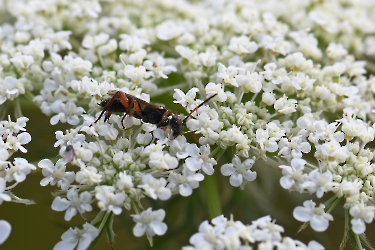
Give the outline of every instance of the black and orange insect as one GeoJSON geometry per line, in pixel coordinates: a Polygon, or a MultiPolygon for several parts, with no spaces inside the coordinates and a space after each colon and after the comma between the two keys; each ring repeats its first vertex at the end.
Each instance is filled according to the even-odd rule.
{"type": "Polygon", "coordinates": [[[94,123],[98,122],[98,121],[103,115],[106,111],[106,113],[104,121],[107,121],[110,117],[112,113],[125,113],[121,121],[122,125],[124,129],[123,121],[126,115],[132,116],[143,121],[143,122],[148,123],[154,124],[161,128],[165,129],[170,126],[172,132],[175,137],[179,135],[183,134],[183,129],[186,125],[187,120],[192,114],[195,111],[199,108],[217,95],[217,94],[212,95],[203,102],[198,106],[192,110],[184,120],[181,120],[176,111],[172,110],[169,110],[162,106],[151,104],[134,96],[121,91],[111,90],[107,94],[113,97],[104,100],[99,103],[103,110],[97,119],[94,123]]]}

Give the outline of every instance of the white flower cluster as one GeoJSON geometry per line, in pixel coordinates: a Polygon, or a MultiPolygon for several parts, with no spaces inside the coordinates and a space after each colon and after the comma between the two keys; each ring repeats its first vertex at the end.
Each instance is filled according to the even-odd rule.
{"type": "Polygon", "coordinates": [[[256,247],[259,249],[277,249],[320,250],[326,249],[322,245],[315,241],[310,241],[307,245],[297,240],[295,240],[289,237],[282,237],[281,233],[284,233],[284,228],[273,221],[270,216],[261,217],[249,225],[245,225],[240,221],[234,221],[233,218],[229,220],[223,216],[219,216],[211,220],[211,224],[207,221],[202,222],[199,228],[199,232],[193,235],[190,239],[190,244],[193,246],[186,246],[181,249],[185,250],[206,249],[220,250],[218,249],[243,249],[250,250],[256,247]]]}
{"type": "MultiPolygon", "coordinates": [[[[375,56],[375,21],[373,17],[375,2],[369,1],[254,1],[188,1],[140,0],[130,5],[122,1],[73,0],[57,1],[35,1],[13,0],[0,4],[4,18],[15,22],[0,24],[0,104],[12,101],[19,107],[19,95],[25,95],[38,104],[42,112],[51,116],[50,124],[67,123],[75,127],[65,132],[57,131],[55,147],[59,147],[61,158],[54,163],[49,158],[38,162],[43,174],[41,185],[55,185],[60,189],[52,205],[55,211],[65,211],[65,219],[69,222],[78,212],[81,216],[93,210],[93,201],[102,212],[98,216],[101,231],[110,214],[120,215],[123,208],[136,210],[134,235],[163,235],[166,229],[163,210],[152,211],[142,207],[141,200],[146,196],[153,199],[168,200],[174,193],[189,197],[206,175],[212,175],[220,158],[221,172],[232,186],[242,188],[257,177],[257,160],[275,158],[281,165],[283,176],[280,181],[284,189],[313,193],[319,198],[331,191],[338,199],[345,198],[344,208],[349,211],[353,233],[365,233],[365,223],[371,223],[374,217],[373,194],[375,190],[373,151],[368,148],[374,139],[374,117],[370,112],[375,109],[375,85],[374,66],[361,60],[375,56]],[[189,142],[184,135],[174,136],[169,133],[170,116],[157,115],[161,109],[143,102],[155,103],[157,98],[165,104],[175,102],[193,114],[186,122],[182,119],[176,123],[200,135],[196,143],[189,142]],[[113,94],[115,89],[137,98],[131,103],[116,99],[103,119],[96,120],[102,110],[97,104],[113,94]],[[77,165],[78,171],[67,171],[67,164],[77,165]],[[209,102],[194,111],[204,100],[214,95],[209,102]],[[306,164],[307,154],[315,157],[311,164],[306,164]],[[124,113],[129,113],[122,117],[111,112],[124,113]]],[[[16,158],[13,163],[7,161],[13,151],[27,152],[23,145],[32,139],[27,132],[21,133],[27,118],[18,118],[18,131],[5,122],[0,129],[4,142],[0,152],[0,167],[5,174],[3,180],[21,182],[34,166],[21,158],[16,158]]],[[[332,218],[321,204],[318,208],[311,202],[305,202],[303,207],[297,207],[294,214],[297,219],[307,222],[317,231],[324,231],[332,218]]],[[[98,234],[91,224],[85,224],[84,229],[70,229],[61,239],[75,244],[58,243],[55,249],[85,249],[98,234]]],[[[326,207],[334,208],[335,201],[326,207]]],[[[1,104],[0,111],[7,107],[1,104]]]]}
{"type": "MultiPolygon", "coordinates": [[[[19,157],[14,158],[12,163],[10,159],[12,155],[18,151],[25,153],[28,151],[23,146],[31,141],[31,135],[25,130],[26,123],[29,119],[26,117],[19,117],[16,122],[11,121],[11,117],[9,115],[7,120],[0,121],[0,136],[2,140],[0,142],[0,205],[5,201],[14,201],[20,203],[33,204],[33,201],[20,198],[11,193],[11,189],[15,187],[20,183],[26,180],[26,176],[33,170],[37,170],[35,165],[29,163],[26,159],[19,157]]],[[[11,230],[11,226],[6,220],[0,220],[0,244],[2,244],[9,236],[11,230]]]]}

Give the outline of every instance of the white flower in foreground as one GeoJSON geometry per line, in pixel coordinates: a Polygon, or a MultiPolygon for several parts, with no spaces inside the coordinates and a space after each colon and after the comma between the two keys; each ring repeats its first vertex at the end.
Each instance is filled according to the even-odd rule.
{"type": "Polygon", "coordinates": [[[82,166],[81,171],[77,172],[76,177],[76,181],[81,184],[92,185],[96,183],[100,183],[102,179],[102,175],[99,173],[98,172],[97,168],[96,168],[92,166],[87,166],[89,167],[83,167],[82,166]]]}
{"type": "Polygon", "coordinates": [[[167,153],[165,153],[158,151],[160,152],[155,152],[151,153],[150,157],[149,166],[153,169],[155,169],[160,171],[172,169],[177,168],[178,164],[178,162],[177,158],[174,157],[167,153]]]}
{"type": "Polygon", "coordinates": [[[97,196],[95,196],[98,201],[98,206],[102,211],[113,212],[115,215],[119,215],[122,211],[122,207],[126,197],[126,194],[123,192],[119,193],[115,193],[115,188],[111,186],[97,186],[95,189],[96,195],[97,196]]]}
{"type": "Polygon", "coordinates": [[[199,228],[199,232],[194,234],[189,241],[192,246],[186,246],[181,249],[186,250],[199,250],[203,249],[212,250],[235,249],[247,250],[256,249],[268,250],[269,249],[276,249],[280,250],[289,249],[323,250],[325,248],[317,242],[313,241],[309,242],[308,246],[301,242],[287,237],[282,237],[281,233],[284,232],[283,227],[276,224],[274,220],[269,216],[262,217],[255,221],[253,221],[251,225],[245,225],[240,221],[228,220],[222,215],[211,220],[211,224],[207,221],[202,222],[199,228]]]}
{"type": "Polygon", "coordinates": [[[42,179],[40,183],[41,186],[45,186],[49,184],[52,186],[56,185],[62,189],[63,190],[67,190],[72,182],[74,181],[75,177],[75,173],[73,172],[65,172],[66,170],[66,163],[64,160],[60,159],[56,162],[56,165],[53,164],[51,160],[47,159],[42,159],[38,164],[39,167],[42,168],[42,173],[45,178],[42,179]]]}
{"type": "Polygon", "coordinates": [[[374,218],[375,206],[365,206],[363,202],[357,204],[355,204],[351,207],[349,211],[353,218],[351,221],[352,227],[353,232],[357,234],[361,234],[365,232],[366,227],[365,222],[369,224],[372,223],[372,222],[374,218]]]}
{"type": "Polygon", "coordinates": [[[184,165],[184,167],[182,171],[182,174],[178,173],[171,173],[168,178],[169,183],[167,187],[171,189],[173,193],[180,193],[180,195],[184,196],[188,196],[192,194],[192,190],[198,187],[199,187],[199,182],[203,180],[204,179],[204,175],[200,173],[196,173],[196,171],[192,171],[185,166],[187,165],[184,165]]]}
{"type": "Polygon", "coordinates": [[[83,225],[83,229],[79,229],[77,228],[73,229],[71,228],[67,231],[61,236],[62,241],[58,242],[53,249],[54,250],[71,250],[75,248],[78,244],[77,250],[84,250],[88,248],[91,243],[99,234],[99,229],[88,223],[83,225]]]}
{"type": "Polygon", "coordinates": [[[200,224],[199,228],[199,232],[192,235],[189,241],[190,243],[196,247],[196,249],[224,249],[224,245],[222,241],[218,239],[224,232],[225,228],[221,225],[219,226],[215,226],[211,225],[208,221],[205,221],[200,224]]]}
{"type": "Polygon", "coordinates": [[[6,189],[6,183],[4,179],[0,177],[0,205],[1,205],[3,201],[10,201],[11,199],[11,197],[9,195],[4,193],[4,192],[6,189]]]}
{"type": "Polygon", "coordinates": [[[310,200],[308,200],[303,203],[304,207],[300,206],[296,207],[293,212],[293,216],[298,220],[304,222],[310,221],[310,224],[313,229],[318,232],[322,232],[326,230],[327,229],[329,224],[329,220],[333,221],[333,216],[324,212],[324,205],[320,203],[319,207],[315,207],[316,203],[310,200]]]}
{"type": "Polygon", "coordinates": [[[239,86],[235,78],[238,73],[238,68],[232,65],[228,66],[228,68],[223,65],[224,64],[219,63],[218,72],[217,77],[219,81],[225,85],[232,85],[236,87],[238,87],[239,86]]]}
{"type": "Polygon", "coordinates": [[[131,215],[136,223],[135,227],[133,229],[133,234],[137,237],[139,237],[145,234],[145,233],[150,236],[158,235],[162,235],[166,233],[167,228],[166,224],[162,222],[165,216],[165,212],[162,208],[156,211],[152,211],[152,208],[148,208],[148,209],[139,214],[131,215]]]}
{"type": "Polygon", "coordinates": [[[186,152],[188,152],[191,157],[187,158],[185,161],[187,168],[188,168],[192,171],[196,171],[200,169],[202,169],[206,174],[211,175],[214,173],[214,168],[213,166],[217,164],[216,160],[213,158],[209,158],[210,152],[210,146],[208,145],[204,145],[199,148],[194,144],[191,144],[186,147],[186,152]]]}
{"type": "Polygon", "coordinates": [[[315,169],[309,173],[309,180],[302,184],[302,187],[307,189],[311,193],[315,193],[316,191],[316,197],[321,198],[325,192],[326,193],[331,190],[335,186],[335,182],[333,182],[333,176],[331,172],[327,170],[326,172],[322,173],[321,173],[319,169],[315,169]]]}
{"type": "Polygon", "coordinates": [[[284,96],[275,101],[274,107],[277,112],[281,114],[287,114],[291,113],[296,112],[296,106],[297,100],[293,99],[288,99],[286,95],[284,95],[284,96]]]}
{"type": "Polygon", "coordinates": [[[78,210],[78,212],[82,215],[87,211],[88,212],[92,211],[92,207],[90,204],[92,199],[92,195],[87,191],[85,191],[79,194],[77,190],[73,188],[67,191],[67,200],[66,198],[58,197],[55,198],[52,204],[52,209],[56,211],[62,211],[66,210],[66,212],[64,218],[66,221],[70,221],[72,217],[76,215],[78,210]]]}
{"type": "Polygon", "coordinates": [[[4,220],[0,220],[0,245],[4,243],[9,236],[11,231],[11,224],[8,222],[4,220]]]}
{"type": "Polygon", "coordinates": [[[12,149],[16,151],[19,150],[24,153],[28,152],[26,151],[28,150],[21,145],[26,144],[30,142],[31,140],[31,136],[28,132],[24,132],[17,135],[18,136],[9,135],[7,138],[7,144],[10,150],[11,149],[12,149]]]}
{"type": "Polygon", "coordinates": [[[308,178],[307,174],[304,174],[303,172],[306,161],[302,159],[298,158],[294,158],[291,162],[291,166],[281,165],[278,167],[282,169],[283,178],[282,176],[280,179],[280,185],[285,189],[290,189],[294,187],[295,190],[301,192],[304,190],[301,186],[308,178]]]}
{"type": "MultiPolygon", "coordinates": [[[[174,103],[178,103],[182,105],[183,107],[187,107],[189,103],[190,105],[193,104],[194,104],[196,93],[199,92],[199,89],[195,87],[193,88],[191,88],[185,95],[184,92],[182,90],[178,89],[174,89],[175,93],[173,94],[173,98],[177,100],[173,101],[174,103]]],[[[191,107],[188,107],[188,109],[191,109],[191,107]]]]}
{"type": "Polygon", "coordinates": [[[147,174],[142,177],[142,185],[138,185],[138,187],[144,189],[146,195],[154,199],[155,201],[158,197],[161,200],[167,200],[171,197],[172,193],[170,189],[166,187],[167,181],[163,178],[158,179],[154,178],[151,174],[147,174]]]}
{"type": "Polygon", "coordinates": [[[243,177],[246,181],[252,181],[256,179],[257,173],[250,170],[255,162],[253,159],[248,159],[246,160],[242,163],[238,156],[236,156],[232,159],[232,163],[226,164],[224,164],[221,168],[221,173],[225,176],[229,176],[230,174],[230,184],[235,187],[237,187],[241,185],[243,181],[243,177]]]}
{"type": "Polygon", "coordinates": [[[5,180],[9,182],[15,180],[18,182],[22,182],[26,179],[26,175],[30,173],[31,170],[35,170],[36,168],[35,166],[29,163],[28,162],[26,159],[22,158],[15,158],[13,164],[9,168],[5,170],[6,172],[5,180]]]}

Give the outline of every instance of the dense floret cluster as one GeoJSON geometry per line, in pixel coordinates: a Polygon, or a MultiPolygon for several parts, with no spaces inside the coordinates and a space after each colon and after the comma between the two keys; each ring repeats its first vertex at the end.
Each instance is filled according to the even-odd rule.
{"type": "MultiPolygon", "coordinates": [[[[375,54],[375,3],[368,1],[243,1],[187,1],[141,0],[137,1],[59,0],[16,0],[0,2],[0,13],[12,21],[0,23],[0,114],[7,112],[5,103],[14,102],[17,121],[0,121],[0,202],[12,200],[11,188],[25,179],[27,174],[36,167],[23,158],[9,159],[15,151],[28,152],[23,145],[31,141],[31,136],[24,129],[28,118],[22,116],[20,98],[24,96],[36,103],[42,112],[50,117],[51,125],[66,123],[71,127],[65,131],[56,131],[55,147],[60,149],[59,160],[43,159],[37,164],[42,170],[41,186],[52,185],[58,188],[51,209],[64,212],[66,222],[79,214],[84,218],[96,205],[101,211],[93,221],[65,232],[55,249],[86,249],[115,216],[132,209],[135,236],[147,235],[151,244],[153,235],[163,235],[167,230],[164,209],[143,208],[142,198],[166,201],[174,195],[189,196],[207,176],[220,171],[232,186],[243,188],[257,177],[255,170],[258,160],[278,166],[282,173],[280,184],[286,190],[314,194],[319,198],[330,196],[326,203],[319,205],[308,199],[292,213],[296,219],[310,224],[315,231],[324,232],[334,218],[330,213],[343,199],[348,221],[347,230],[353,233],[358,248],[365,237],[359,237],[374,219],[375,165],[371,144],[374,140],[375,68],[373,61],[375,54]],[[97,118],[102,110],[98,103],[110,97],[113,90],[121,91],[150,103],[155,99],[178,104],[187,112],[180,114],[181,119],[209,97],[217,95],[195,111],[185,125],[198,138],[192,142],[183,134],[176,136],[170,132],[170,128],[144,122],[131,115],[107,114],[108,121],[97,118]],[[76,171],[66,171],[69,165],[77,166],[76,171]]],[[[204,221],[186,249],[251,249],[250,244],[257,242],[259,249],[324,249],[314,241],[308,245],[280,235],[283,229],[266,216],[246,226],[240,222],[217,217],[210,224],[204,221]]],[[[10,226],[0,220],[5,233],[0,238],[9,236],[10,226]]]]}

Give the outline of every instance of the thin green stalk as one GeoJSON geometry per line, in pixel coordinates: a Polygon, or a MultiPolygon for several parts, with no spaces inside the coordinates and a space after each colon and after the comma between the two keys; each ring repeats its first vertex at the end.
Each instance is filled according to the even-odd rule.
{"type": "Polygon", "coordinates": [[[212,176],[206,176],[204,181],[203,182],[204,195],[205,195],[207,206],[209,215],[211,219],[216,217],[222,214],[220,199],[219,194],[218,187],[216,179],[214,175],[210,175],[212,176]]]}

